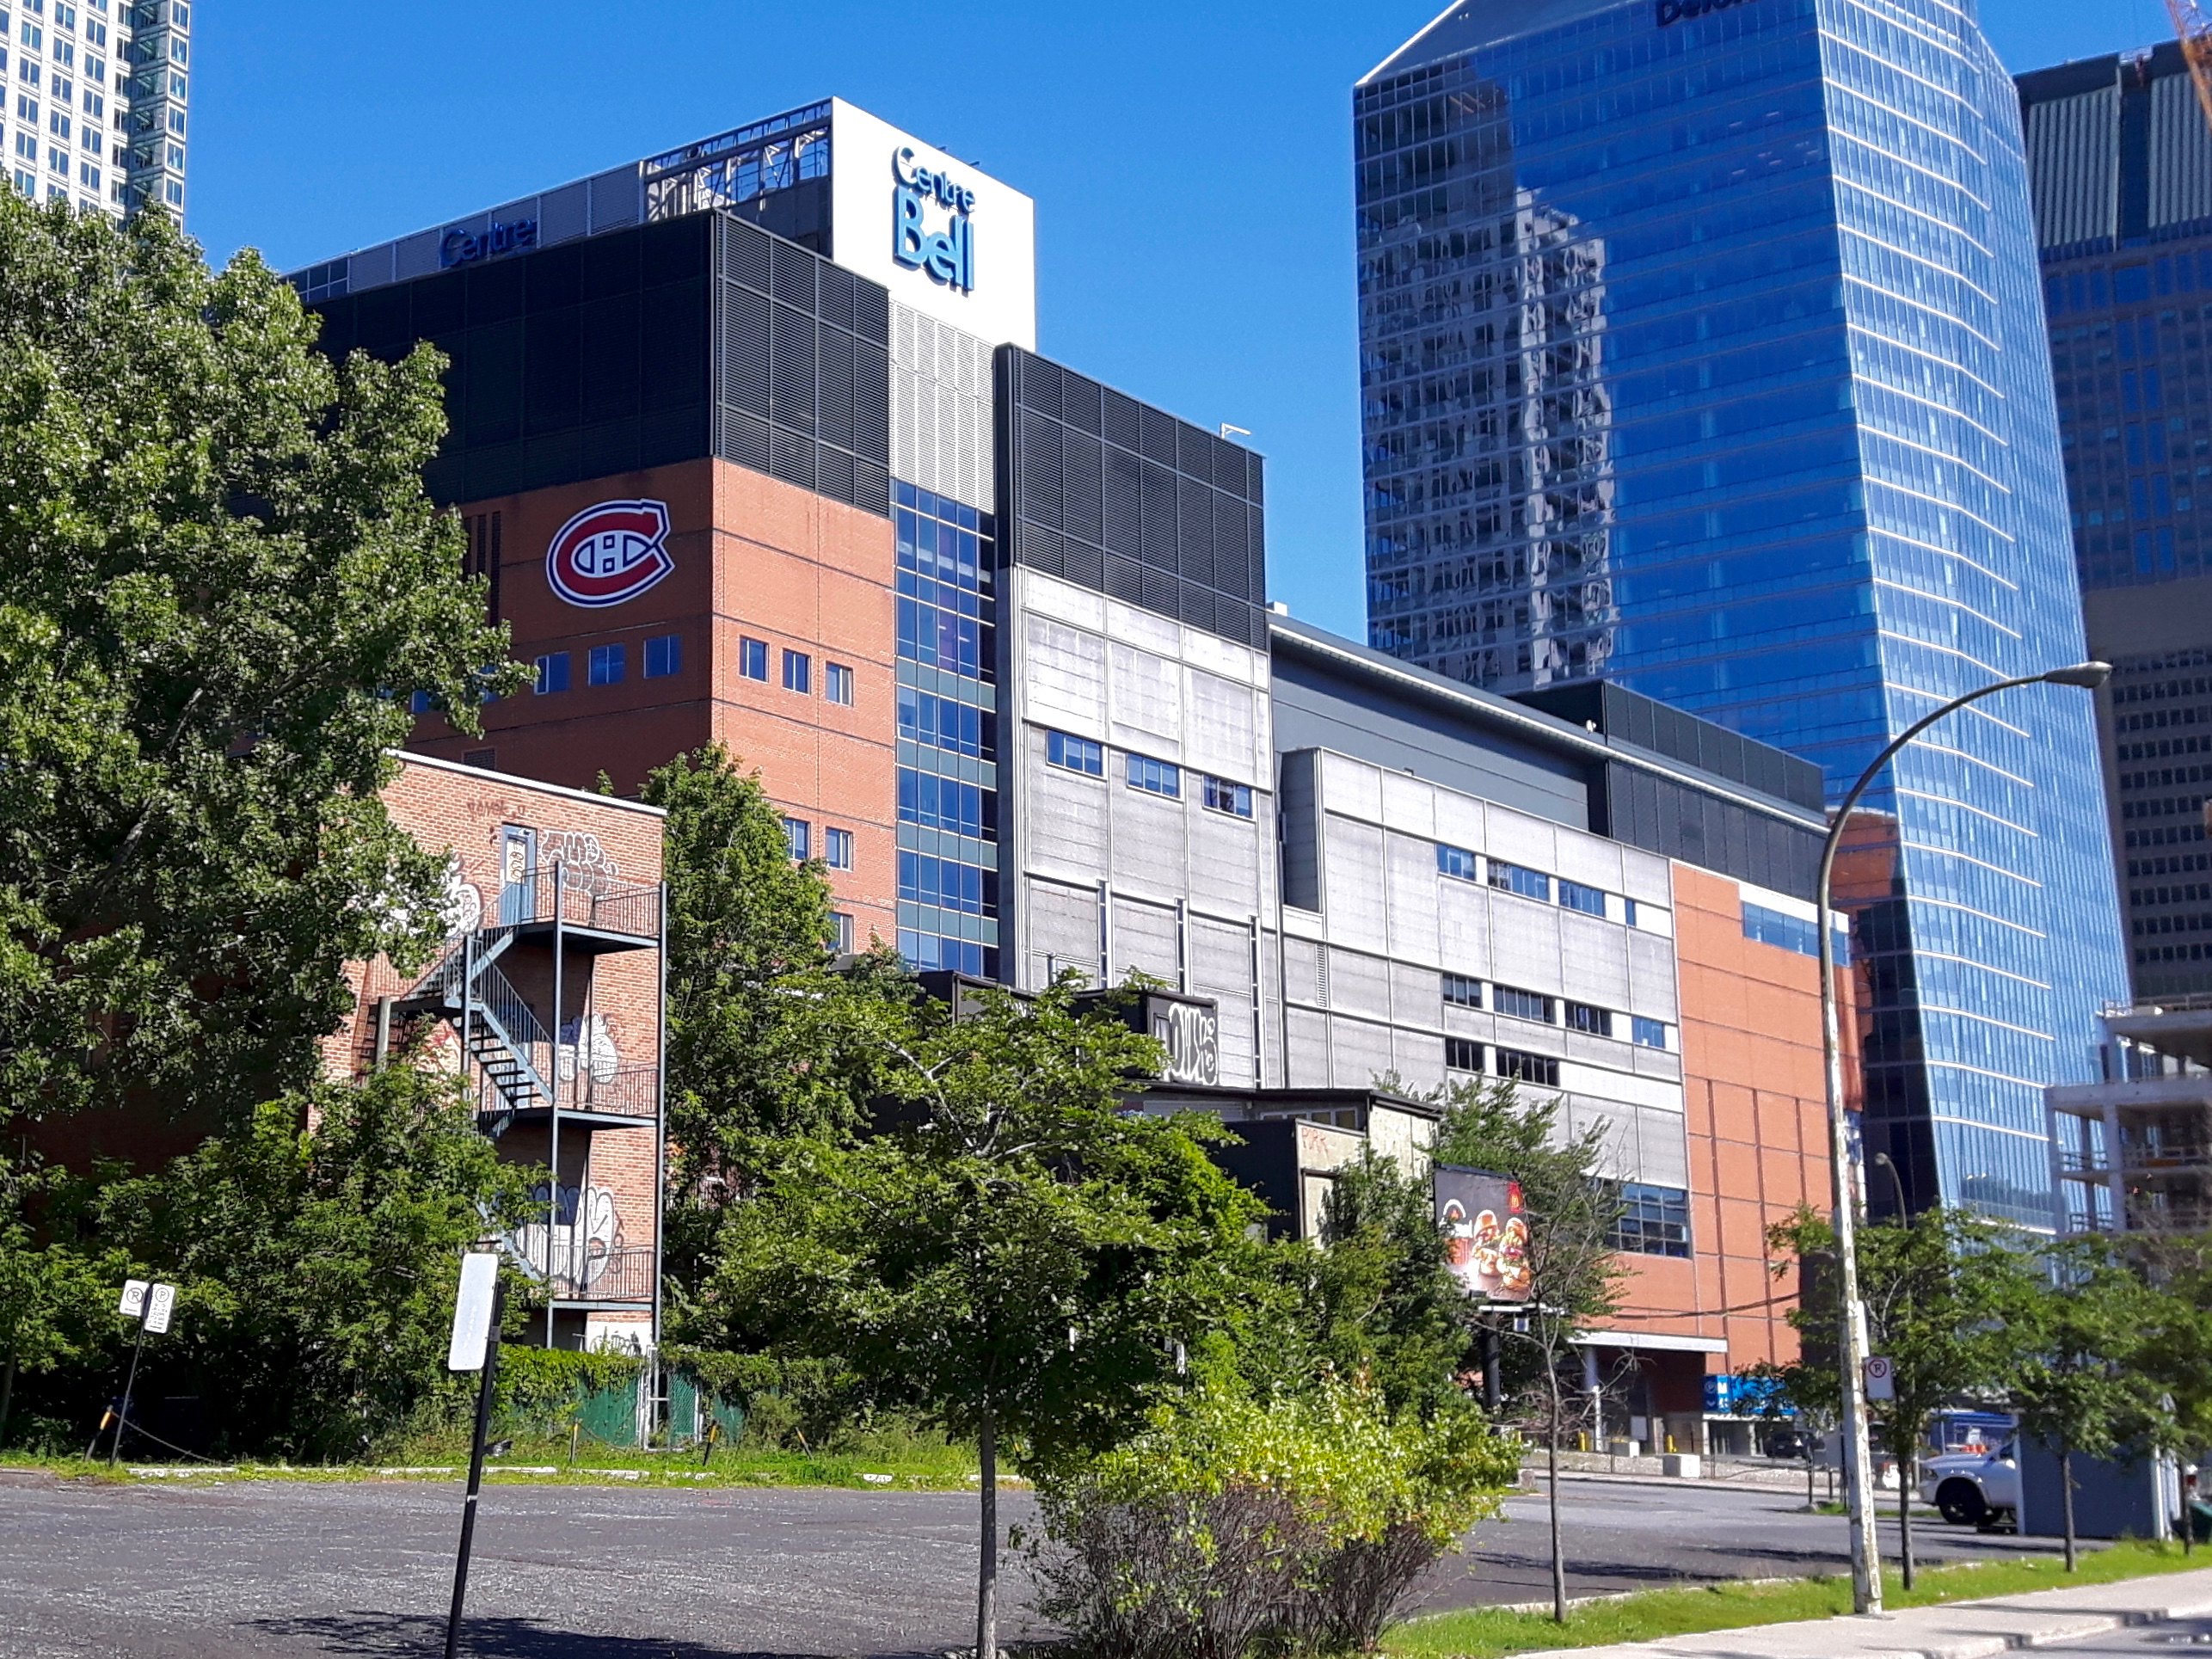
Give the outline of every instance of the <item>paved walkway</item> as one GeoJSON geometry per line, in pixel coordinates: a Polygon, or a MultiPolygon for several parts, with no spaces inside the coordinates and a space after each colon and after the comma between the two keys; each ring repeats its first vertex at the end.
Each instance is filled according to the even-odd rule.
{"type": "Polygon", "coordinates": [[[2212,1569],[2141,1579],[1906,1610],[1878,1619],[1853,1617],[1750,1627],[1655,1641],[1524,1656],[1527,1659],[1650,1659],[1670,1655],[1675,1659],[1977,1659],[2095,1636],[2128,1625],[2212,1615],[2212,1569]]]}

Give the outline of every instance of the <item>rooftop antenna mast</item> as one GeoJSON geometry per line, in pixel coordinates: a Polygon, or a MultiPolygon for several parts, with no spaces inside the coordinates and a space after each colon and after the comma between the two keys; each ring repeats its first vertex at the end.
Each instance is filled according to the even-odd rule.
{"type": "Polygon", "coordinates": [[[2212,125],[2212,21],[2194,0],[2166,0],[2166,7],[2201,108],[2209,123],[2212,125]]]}

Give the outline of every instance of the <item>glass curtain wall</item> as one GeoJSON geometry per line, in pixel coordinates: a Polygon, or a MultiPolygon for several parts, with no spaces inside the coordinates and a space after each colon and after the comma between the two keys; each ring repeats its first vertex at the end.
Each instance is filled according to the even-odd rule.
{"type": "MultiPolygon", "coordinates": [[[[1699,16],[1645,1],[1542,9],[1552,25],[1513,38],[1478,4],[1449,15],[1360,86],[1356,97],[1371,632],[1379,648],[1503,691],[1599,675],[1816,760],[1834,798],[1888,737],[1950,695],[2083,654],[2015,97],[1970,12],[1924,0],[1874,8],[1844,0],[1756,0],[1699,16]]],[[[2051,1221],[2041,1086],[2094,1076],[2095,1014],[2126,988],[2089,701],[2080,691],[2036,687],[1965,712],[1905,755],[1870,798],[1847,873],[1870,1011],[1866,1131],[1904,1170],[1914,1204],[1957,1201],[2039,1226],[2051,1221]]]]}

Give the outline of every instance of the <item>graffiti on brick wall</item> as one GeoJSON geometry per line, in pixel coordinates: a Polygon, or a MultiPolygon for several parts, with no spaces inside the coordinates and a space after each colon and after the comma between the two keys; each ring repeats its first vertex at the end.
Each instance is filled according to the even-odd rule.
{"type": "Polygon", "coordinates": [[[581,1072],[598,1083],[611,1082],[620,1065],[620,1057],[606,1016],[594,1013],[585,1018],[566,1021],[561,1029],[561,1046],[557,1063],[559,1078],[563,1081],[573,1081],[581,1072]]]}
{"type": "Polygon", "coordinates": [[[542,1183],[531,1190],[531,1204],[541,1217],[551,1209],[552,1221],[536,1220],[518,1230],[513,1241],[522,1257],[552,1279],[573,1288],[590,1287],[605,1274],[621,1245],[621,1232],[611,1190],[594,1185],[549,1187],[542,1183]]]}
{"type": "Polygon", "coordinates": [[[595,835],[581,831],[542,828],[537,831],[540,866],[558,865],[564,888],[599,894],[605,892],[619,880],[618,867],[595,835]]]}

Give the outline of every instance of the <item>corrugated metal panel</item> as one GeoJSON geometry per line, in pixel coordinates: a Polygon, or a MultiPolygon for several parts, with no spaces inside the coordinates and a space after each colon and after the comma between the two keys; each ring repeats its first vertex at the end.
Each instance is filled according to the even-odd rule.
{"type": "Polygon", "coordinates": [[[1331,947],[1327,958],[1330,1008],[1387,1020],[1390,1014],[1388,963],[1380,957],[1331,947]]]}
{"type": "Polygon", "coordinates": [[[1330,1085],[1341,1088],[1367,1088],[1393,1068],[1394,1060],[1391,1030],[1387,1025],[1338,1017],[1331,1017],[1330,1085]]]}
{"type": "Polygon", "coordinates": [[[1320,944],[1310,940],[1292,937],[1281,939],[1285,992],[1291,1002],[1317,1005],[1324,1001],[1319,976],[1320,944]]]}
{"type": "Polygon", "coordinates": [[[1438,1036],[1399,1029],[1393,1033],[1393,1066],[1402,1088],[1417,1093],[1446,1086],[1447,1078],[1442,1040],[1438,1036]]]}
{"type": "Polygon", "coordinates": [[[1383,821],[1390,829],[1427,839],[1433,839],[1435,833],[1435,788],[1416,777],[1397,772],[1384,772],[1380,777],[1383,821]]]}
{"type": "Polygon", "coordinates": [[[2163,77],[2151,83],[2152,110],[2149,163],[2148,224],[2154,230],[2167,224],[2212,217],[2212,131],[2188,75],[2163,77]]]}
{"type": "Polygon", "coordinates": [[[1392,1016],[1395,1025],[1433,1031],[1439,1029],[1443,1010],[1438,974],[1428,968],[1394,962],[1390,969],[1392,1016]]]}
{"type": "Polygon", "coordinates": [[[1194,913],[1185,919],[1190,989],[1195,995],[1241,996],[1249,1010],[1252,975],[1251,932],[1249,925],[1240,925],[1194,913]]]}
{"type": "Polygon", "coordinates": [[[1172,907],[1140,902],[1117,893],[1112,898],[1112,978],[1117,981],[1132,968],[1176,985],[1182,975],[1177,956],[1177,917],[1172,907]]]}
{"type": "Polygon", "coordinates": [[[1558,927],[1560,912],[1551,906],[1502,892],[1492,894],[1492,973],[1495,980],[1535,992],[1558,994],[1564,991],[1558,927]]]}
{"type": "Polygon", "coordinates": [[[1199,811],[1190,822],[1192,855],[1190,897],[1193,903],[1212,910],[1233,913],[1259,913],[1263,909],[1261,851],[1263,843],[1254,823],[1215,812],[1199,811]]]}
{"type": "Polygon", "coordinates": [[[2119,93],[2117,86],[2031,105],[2025,111],[2026,135],[2038,244],[2049,248],[2117,234],[2117,175],[2119,93]]]}
{"type": "Polygon", "coordinates": [[[1119,741],[1172,759],[1179,757],[1182,734],[1181,675],[1177,665],[1162,657],[1115,642],[1109,644],[1110,712],[1119,741]]]}
{"type": "Polygon", "coordinates": [[[1031,868],[1082,882],[1093,882],[1108,868],[1107,789],[1103,780],[1091,778],[1043,763],[1044,734],[1030,728],[1025,740],[1030,751],[1025,803],[1028,863],[1031,868]]]}
{"type": "Polygon", "coordinates": [[[1438,961],[1444,970],[1482,978],[1490,970],[1490,910],[1486,891],[1455,879],[1437,882],[1439,929],[1438,961]]]}
{"type": "MultiPolygon", "coordinates": [[[[1382,832],[1379,827],[1347,820],[1330,811],[1324,816],[1325,910],[1331,940],[1379,953],[1386,949],[1386,917],[1383,894],[1382,832]]],[[[1336,798],[1332,783],[1328,799],[1336,798]]]]}
{"type": "Polygon", "coordinates": [[[1030,612],[1023,618],[1023,691],[1026,712],[1032,717],[1083,735],[1103,739],[1106,734],[1106,643],[1101,637],[1030,612]]]}
{"type": "Polygon", "coordinates": [[[1331,812],[1351,814],[1372,822],[1380,820],[1379,771],[1375,767],[1330,752],[1322,755],[1323,784],[1325,804],[1331,812]]]}
{"type": "Polygon", "coordinates": [[[1258,694],[1248,685],[1241,685],[1194,667],[1188,671],[1189,708],[1186,731],[1191,763],[1236,781],[1265,785],[1269,769],[1261,745],[1256,707],[1258,694]]]}
{"type": "Polygon", "coordinates": [[[1626,1011],[1672,1023],[1679,1017],[1673,948],[1669,940],[1636,930],[1625,932],[1628,948],[1630,981],[1625,1004],[1626,1011]]]}
{"type": "Polygon", "coordinates": [[[1394,956],[1426,965],[1438,962],[1440,947],[1438,889],[1444,878],[1439,876],[1434,842],[1392,832],[1386,832],[1386,847],[1390,951],[1394,956]]]}
{"type": "Polygon", "coordinates": [[[1127,788],[1109,776],[1110,875],[1117,888],[1127,888],[1165,900],[1188,893],[1185,836],[1188,813],[1185,804],[1127,788]]]}
{"type": "Polygon", "coordinates": [[[1558,917],[1566,995],[1608,1010],[1625,1010],[1628,1005],[1630,988],[1628,929],[1576,912],[1562,911],[1558,917]]]}
{"type": "Polygon", "coordinates": [[[1022,931],[1032,971],[1031,986],[1045,984],[1048,962],[1060,969],[1078,969],[1096,981],[1099,966],[1099,925],[1097,894],[1095,889],[1069,887],[1029,878],[1023,881],[1024,905],[1022,931]]]}
{"type": "Polygon", "coordinates": [[[1330,1084],[1329,1021],[1324,1014],[1293,1008],[1286,1015],[1285,1085],[1290,1087],[1324,1087],[1330,1084]]]}

